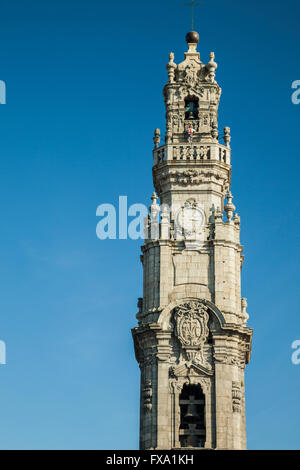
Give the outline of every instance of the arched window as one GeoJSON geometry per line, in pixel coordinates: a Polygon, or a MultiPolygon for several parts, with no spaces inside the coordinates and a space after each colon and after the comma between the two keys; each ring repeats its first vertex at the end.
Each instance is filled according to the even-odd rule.
{"type": "Polygon", "coordinates": [[[179,399],[180,411],[180,419],[179,438],[181,447],[189,447],[204,448],[206,439],[205,414],[205,396],[200,385],[184,385],[179,399]]]}
{"type": "Polygon", "coordinates": [[[185,119],[188,120],[193,120],[198,119],[198,114],[199,102],[198,98],[192,97],[187,97],[185,100],[185,119]]]}

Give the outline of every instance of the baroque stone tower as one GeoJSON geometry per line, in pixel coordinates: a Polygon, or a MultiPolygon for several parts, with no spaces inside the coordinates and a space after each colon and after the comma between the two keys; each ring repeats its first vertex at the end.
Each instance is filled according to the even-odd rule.
{"type": "Polygon", "coordinates": [[[186,37],[188,48],[183,61],[177,65],[171,52],[167,66],[168,81],[163,90],[166,112],[166,126],[165,143],[160,146],[160,132],[157,128],[154,135],[153,170],[154,193],[149,215],[145,222],[145,242],[142,248],[143,280],[143,297],[138,300],[138,326],[132,330],[136,357],[141,370],[140,421],[140,449],[206,448],[213,449],[246,449],[244,369],[250,359],[252,332],[247,326],[246,298],[241,298],[241,266],[244,259],[240,242],[240,219],[232,202],[233,197],[230,191],[231,169],[230,129],[226,126],[223,136],[224,144],[220,144],[217,119],[221,90],[215,79],[217,66],[212,52],[208,64],[202,63],[197,47],[199,35],[192,31],[186,37]]]}

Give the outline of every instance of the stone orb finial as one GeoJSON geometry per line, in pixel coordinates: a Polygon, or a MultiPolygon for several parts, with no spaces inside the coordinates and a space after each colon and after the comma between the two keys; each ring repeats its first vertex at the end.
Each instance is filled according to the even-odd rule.
{"type": "Polygon", "coordinates": [[[199,35],[198,33],[194,31],[189,31],[186,36],[186,40],[187,44],[198,44],[199,40],[199,35]]]}

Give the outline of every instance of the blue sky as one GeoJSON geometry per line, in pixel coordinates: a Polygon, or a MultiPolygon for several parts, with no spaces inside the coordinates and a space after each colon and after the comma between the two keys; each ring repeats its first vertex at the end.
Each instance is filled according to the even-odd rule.
{"type": "MultiPolygon", "coordinates": [[[[10,0],[0,2],[0,78],[7,84],[7,105],[0,105],[1,206],[0,337],[7,344],[7,365],[0,365],[0,449],[90,449],[133,449],[138,447],[139,369],[134,357],[130,328],[136,325],[136,302],[142,291],[142,273],[139,258],[141,241],[122,240],[100,241],[96,236],[96,208],[101,202],[117,204],[119,195],[127,195],[129,203],[149,203],[152,190],[152,139],[154,127],[165,128],[162,89],[167,77],[165,66],[171,50],[180,62],[186,49],[185,35],[189,28],[190,13],[179,1],[115,2],[53,0],[48,2],[10,0]]],[[[243,269],[243,296],[248,298],[249,325],[254,328],[253,353],[246,377],[248,448],[253,449],[300,449],[299,402],[300,367],[291,363],[291,342],[300,338],[299,305],[299,172],[300,168],[299,139],[300,106],[291,103],[291,82],[300,78],[299,44],[300,38],[299,18],[300,4],[296,0],[248,2],[212,0],[196,11],[195,25],[200,34],[199,50],[203,61],[208,61],[209,51],[214,51],[219,65],[216,77],[223,90],[220,109],[219,127],[230,126],[232,135],[232,190],[241,221],[241,235],[246,257],[243,269]]]]}

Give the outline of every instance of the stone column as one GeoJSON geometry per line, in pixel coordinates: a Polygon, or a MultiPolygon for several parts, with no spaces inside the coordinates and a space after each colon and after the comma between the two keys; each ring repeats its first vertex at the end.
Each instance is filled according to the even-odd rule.
{"type": "Polygon", "coordinates": [[[203,387],[202,388],[205,396],[205,415],[206,435],[205,448],[211,449],[212,447],[212,413],[211,392],[211,383],[210,383],[203,387]]]}
{"type": "Polygon", "coordinates": [[[168,380],[169,368],[169,364],[163,360],[158,359],[157,370],[157,437],[157,449],[170,449],[170,439],[169,416],[168,412],[170,404],[169,401],[169,385],[168,380]]]}
{"type": "Polygon", "coordinates": [[[169,362],[172,349],[170,345],[171,331],[156,331],[157,345],[157,382],[156,386],[157,390],[156,416],[157,428],[157,439],[156,448],[161,449],[170,449],[170,437],[169,414],[170,401],[169,382],[169,370],[170,364],[169,362]]]}

